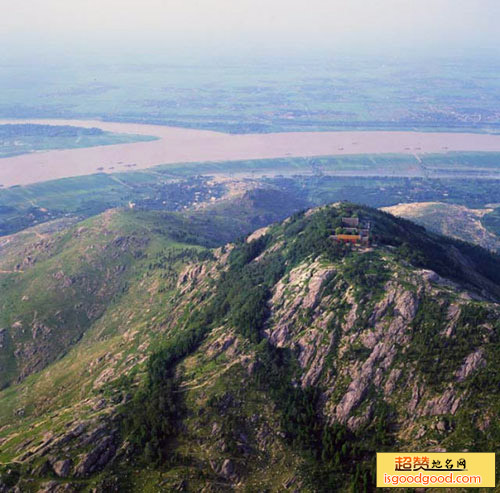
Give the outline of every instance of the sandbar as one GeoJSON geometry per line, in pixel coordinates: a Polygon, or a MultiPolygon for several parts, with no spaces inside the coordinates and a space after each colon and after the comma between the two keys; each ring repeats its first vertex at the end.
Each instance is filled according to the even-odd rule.
{"type": "Polygon", "coordinates": [[[142,169],[158,165],[200,162],[219,162],[236,160],[371,154],[404,154],[419,155],[431,153],[462,152],[500,152],[500,135],[481,133],[457,133],[386,131],[291,132],[259,134],[228,134],[212,131],[144,124],[80,120],[38,119],[8,120],[3,118],[0,123],[32,123],[100,128],[106,131],[155,136],[159,140],[83,148],[37,152],[0,159],[0,184],[6,187],[101,172],[112,172],[142,169]]]}

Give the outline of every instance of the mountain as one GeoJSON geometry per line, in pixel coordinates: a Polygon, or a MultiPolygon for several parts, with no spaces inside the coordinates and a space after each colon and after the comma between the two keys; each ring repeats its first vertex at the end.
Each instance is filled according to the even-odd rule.
{"type": "MultiPolygon", "coordinates": [[[[178,214],[114,210],[55,233],[26,247],[26,262],[7,256],[3,277],[5,291],[18,293],[5,304],[2,356],[29,347],[41,352],[43,362],[23,372],[26,363],[11,365],[0,396],[0,491],[45,492],[74,491],[205,491],[296,491],[300,492],[373,491],[376,450],[442,450],[497,451],[500,442],[499,405],[500,258],[479,247],[432,233],[410,222],[370,208],[344,202],[301,212],[235,240],[252,214],[239,213],[234,201],[230,207],[178,214]],[[350,247],[331,238],[347,216],[370,225],[370,244],[350,247]],[[233,242],[221,245],[233,230],[233,242]],[[22,315],[21,326],[12,327],[22,315]]],[[[256,204],[247,198],[241,202],[252,212],[256,204]]]]}
{"type": "Polygon", "coordinates": [[[492,213],[493,209],[471,209],[461,205],[438,202],[418,202],[414,203],[400,204],[394,206],[381,208],[383,210],[397,216],[411,220],[429,229],[429,230],[469,242],[477,244],[492,251],[500,252],[500,237],[485,227],[483,223],[483,218],[492,213]]]}
{"type": "Polygon", "coordinates": [[[82,337],[84,333],[108,312],[125,303],[130,306],[143,299],[144,293],[130,294],[154,259],[160,259],[172,269],[179,255],[181,260],[186,256],[194,261],[199,253],[199,246],[217,246],[245,235],[254,229],[282,218],[297,208],[300,202],[277,190],[247,190],[221,203],[213,204],[193,213],[187,211],[181,214],[139,211],[120,212],[115,208],[70,228],[74,221],[69,219],[46,223],[0,239],[0,336],[3,344],[0,353],[0,388],[43,368],[63,354],[82,337]],[[48,234],[52,230],[60,230],[58,234],[48,234]],[[184,244],[192,245],[184,250],[184,244]]]}

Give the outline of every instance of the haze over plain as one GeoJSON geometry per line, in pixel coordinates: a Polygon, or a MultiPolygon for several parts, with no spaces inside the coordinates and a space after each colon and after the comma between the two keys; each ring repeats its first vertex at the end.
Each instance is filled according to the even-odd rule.
{"type": "Polygon", "coordinates": [[[303,493],[368,492],[375,490],[375,452],[394,450],[500,452],[500,256],[500,130],[499,0],[43,0],[5,2],[0,24],[0,287],[0,492],[46,493],[296,491],[303,493]]]}
{"type": "Polygon", "coordinates": [[[362,0],[340,1],[313,0],[308,2],[297,0],[242,0],[235,2],[228,0],[146,0],[141,2],[112,0],[101,2],[97,0],[66,2],[62,0],[12,2],[0,22],[0,30],[4,43],[8,42],[9,49],[1,57],[13,60],[23,49],[27,55],[59,56],[63,52],[72,57],[85,53],[121,55],[156,54],[181,55],[202,53],[205,59],[221,53],[238,57],[259,54],[284,53],[289,56],[313,51],[330,54],[363,52],[411,56],[416,53],[456,55],[462,53],[477,54],[494,51],[498,54],[500,39],[497,27],[500,9],[496,0],[478,0],[473,2],[462,0],[380,0],[372,3],[362,0]]]}

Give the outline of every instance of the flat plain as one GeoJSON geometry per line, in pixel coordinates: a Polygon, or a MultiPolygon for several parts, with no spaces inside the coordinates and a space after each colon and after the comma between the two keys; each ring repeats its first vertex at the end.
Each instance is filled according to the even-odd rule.
{"type": "Polygon", "coordinates": [[[157,137],[157,140],[84,148],[45,151],[0,159],[0,183],[4,186],[22,185],[67,177],[92,174],[98,172],[112,172],[143,168],[164,164],[283,158],[375,154],[398,154],[412,156],[419,162],[419,156],[430,154],[445,154],[455,152],[500,152],[500,135],[481,133],[383,131],[301,132],[291,132],[256,134],[228,134],[220,132],[154,125],[80,120],[29,119],[25,120],[0,120],[0,124],[15,123],[36,123],[48,125],[71,125],[88,128],[99,128],[105,131],[157,137]]]}

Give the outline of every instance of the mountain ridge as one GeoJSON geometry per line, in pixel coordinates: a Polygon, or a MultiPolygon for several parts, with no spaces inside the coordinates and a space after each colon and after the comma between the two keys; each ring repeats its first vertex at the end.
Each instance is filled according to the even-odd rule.
{"type": "Polygon", "coordinates": [[[381,208],[384,211],[413,221],[423,226],[432,231],[466,241],[477,244],[485,248],[498,253],[500,250],[500,238],[486,227],[483,223],[485,216],[493,212],[495,208],[474,209],[468,208],[462,205],[450,204],[439,202],[416,202],[418,203],[399,204],[394,206],[381,208]]]}
{"type": "MultiPolygon", "coordinates": [[[[27,491],[227,491],[233,490],[306,491],[372,491],[374,451],[390,448],[496,450],[500,431],[493,417],[498,414],[498,329],[499,258],[477,247],[429,233],[422,227],[366,207],[340,203],[296,214],[240,241],[210,250],[197,246],[197,256],[148,258],[133,293],[150,293],[134,304],[131,297],[97,322],[65,356],[0,394],[4,407],[0,437],[3,450],[0,460],[10,464],[11,474],[2,471],[2,481],[27,491]],[[372,222],[372,246],[352,247],[334,242],[331,237],[344,216],[372,222]],[[44,381],[61,383],[48,403],[44,381]],[[467,398],[473,391],[482,411],[467,398]],[[52,414],[51,424],[43,417],[52,414]]],[[[132,218],[135,211],[114,213],[132,218]]]]}

